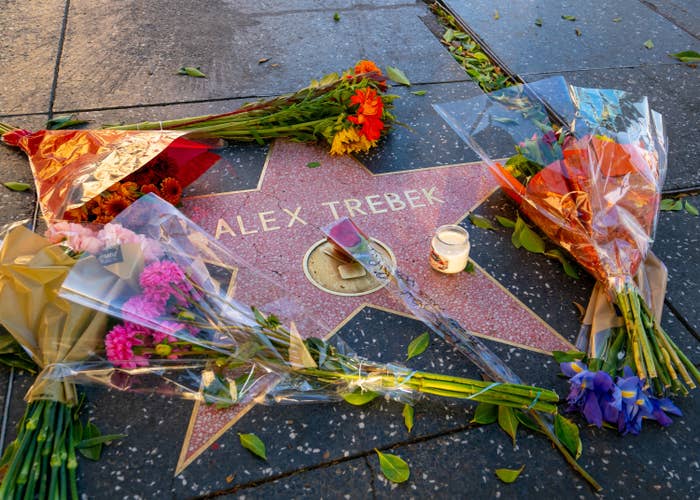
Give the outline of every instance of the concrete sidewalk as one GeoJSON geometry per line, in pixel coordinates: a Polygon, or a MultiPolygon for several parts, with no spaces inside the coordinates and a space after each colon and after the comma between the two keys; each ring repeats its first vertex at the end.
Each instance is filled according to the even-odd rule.
{"type": "MultiPolygon", "coordinates": [[[[0,121],[39,130],[48,118],[73,113],[100,123],[170,118],[228,111],[247,101],[294,90],[329,72],[346,69],[362,58],[402,69],[413,86],[395,87],[397,119],[412,129],[397,128],[377,150],[357,159],[373,174],[399,174],[474,162],[478,159],[433,111],[430,104],[475,96],[481,92],[435,36],[435,17],[423,1],[388,0],[182,1],[46,0],[42,2],[6,2],[0,24],[0,121]],[[206,80],[175,75],[180,66],[200,66],[206,80]]],[[[591,499],[596,496],[542,437],[520,431],[516,446],[499,428],[470,425],[475,405],[425,399],[415,404],[416,425],[410,434],[404,427],[400,404],[378,400],[359,408],[341,404],[255,407],[229,429],[200,436],[193,432],[193,403],[182,399],[121,393],[93,387],[87,388],[87,412],[104,433],[126,433],[128,437],[105,448],[101,461],[79,460],[79,487],[87,498],[186,498],[216,496],[275,498],[503,497],[529,498],[572,495],[591,499]],[[375,448],[402,456],[412,469],[409,481],[396,486],[381,474],[375,448]],[[237,433],[255,432],[267,445],[268,461],[260,460],[241,447],[237,433]],[[500,483],[493,469],[523,466],[526,470],[514,484],[500,483]]],[[[556,73],[581,86],[608,86],[646,94],[667,121],[670,144],[668,190],[688,193],[695,206],[700,206],[697,133],[700,88],[697,69],[675,62],[666,53],[700,49],[697,8],[680,11],[672,2],[628,0],[619,2],[497,1],[463,1],[445,2],[509,67],[530,82],[556,73]],[[577,21],[562,20],[561,15],[574,15],[577,21]],[[642,46],[652,38],[654,49],[642,46]]],[[[603,497],[694,498],[700,496],[698,395],[677,401],[684,414],[665,430],[648,423],[638,438],[587,427],[579,420],[584,448],[580,463],[603,485],[603,497]]],[[[573,342],[578,329],[578,312],[572,303],[586,304],[593,282],[587,276],[574,282],[551,260],[514,249],[508,232],[482,230],[465,221],[472,234],[472,256],[487,280],[564,342],[573,342]]],[[[700,251],[697,216],[664,211],[660,216],[654,250],[669,268],[669,283],[663,324],[696,364],[700,361],[700,251]]],[[[349,316],[337,333],[358,353],[370,359],[403,361],[408,343],[426,329],[419,321],[370,305],[349,316]]],[[[307,155],[322,155],[314,147],[234,145],[225,153],[232,166],[225,191],[255,189],[271,161],[292,167],[307,155]]],[[[554,388],[562,396],[568,392],[553,360],[536,345],[504,341],[485,331],[486,342],[528,382],[554,388]]],[[[0,406],[7,409],[2,425],[6,446],[15,436],[15,424],[24,410],[23,395],[33,379],[0,366],[0,406]]],[[[478,378],[478,370],[435,338],[426,353],[410,362],[410,367],[478,378]]],[[[0,224],[37,215],[32,191],[19,193],[0,188],[0,224]]],[[[0,146],[0,181],[33,182],[25,154],[0,146]]],[[[497,215],[513,216],[513,207],[499,191],[479,201],[473,212],[492,218],[497,215]]],[[[189,196],[221,191],[219,173],[208,173],[190,189],[189,196]]],[[[195,202],[185,200],[183,212],[195,214],[195,202]]],[[[338,180],[353,189],[354,178],[338,180]]],[[[329,169],[316,169],[319,175],[333,175],[329,169]]]]}

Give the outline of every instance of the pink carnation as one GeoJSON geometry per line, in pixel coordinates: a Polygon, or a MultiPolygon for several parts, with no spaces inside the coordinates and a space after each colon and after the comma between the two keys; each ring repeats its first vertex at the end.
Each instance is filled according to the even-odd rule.
{"type": "Polygon", "coordinates": [[[87,252],[95,254],[102,250],[103,246],[102,241],[97,238],[95,232],[88,227],[80,224],[63,221],[60,221],[50,226],[45,233],[45,237],[52,243],[62,243],[77,253],[87,252]]]}
{"type": "Polygon", "coordinates": [[[150,331],[154,345],[161,343],[165,340],[169,344],[177,341],[177,338],[171,335],[186,329],[185,325],[170,321],[163,321],[159,323],[159,329],[150,331]]]}
{"type": "Polygon", "coordinates": [[[158,300],[162,300],[163,296],[174,296],[180,305],[186,305],[186,298],[192,289],[187,277],[181,268],[174,262],[167,260],[153,262],[145,267],[139,278],[139,282],[144,291],[144,295],[158,300]]]}
{"type": "Polygon", "coordinates": [[[134,330],[125,325],[117,325],[106,335],[105,340],[106,353],[108,360],[118,367],[127,368],[134,368],[147,365],[147,360],[142,356],[136,356],[133,351],[134,346],[142,345],[143,341],[136,336],[134,330]]]}
{"type": "Polygon", "coordinates": [[[139,243],[139,235],[117,223],[109,223],[97,234],[98,238],[103,241],[106,247],[115,246],[130,243],[139,243]]]}
{"type": "Polygon", "coordinates": [[[125,319],[138,322],[149,321],[155,321],[156,318],[163,314],[165,305],[154,301],[151,298],[144,295],[135,295],[129,299],[123,304],[122,309],[125,319]]]}

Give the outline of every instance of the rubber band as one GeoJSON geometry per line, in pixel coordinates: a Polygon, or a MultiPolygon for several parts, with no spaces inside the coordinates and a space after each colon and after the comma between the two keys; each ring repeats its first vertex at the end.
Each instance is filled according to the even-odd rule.
{"type": "Polygon", "coordinates": [[[488,386],[480,391],[472,395],[467,397],[466,399],[472,399],[502,384],[501,382],[494,382],[488,386]]]}

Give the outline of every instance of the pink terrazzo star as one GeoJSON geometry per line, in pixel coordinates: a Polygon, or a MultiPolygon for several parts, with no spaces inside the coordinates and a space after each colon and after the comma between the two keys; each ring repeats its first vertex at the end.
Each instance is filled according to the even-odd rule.
{"type": "MultiPolygon", "coordinates": [[[[415,278],[421,289],[466,328],[488,338],[540,351],[567,350],[573,348],[567,341],[477,266],[475,273],[441,274],[431,269],[428,258],[431,238],[439,225],[459,222],[494,190],[496,185],[486,167],[480,164],[458,165],[376,175],[350,157],[329,157],[321,148],[278,141],[271,150],[258,189],[190,198],[183,203],[185,213],[241,258],[283,285],[321,324],[318,331],[304,331],[303,335],[325,337],[334,333],[362,308],[368,306],[408,314],[401,302],[385,289],[359,297],[337,296],[320,290],[307,279],[302,268],[303,257],[311,246],[324,237],[320,229],[342,216],[350,216],[364,232],[388,245],[395,254],[399,268],[415,278]],[[308,168],[310,162],[321,162],[320,168],[308,168]]],[[[196,404],[177,469],[178,474],[239,419],[251,407],[216,410],[196,404]]],[[[237,282],[235,296],[246,303],[246,282],[237,282]]],[[[472,246],[480,245],[477,233],[471,235],[472,246]]]]}

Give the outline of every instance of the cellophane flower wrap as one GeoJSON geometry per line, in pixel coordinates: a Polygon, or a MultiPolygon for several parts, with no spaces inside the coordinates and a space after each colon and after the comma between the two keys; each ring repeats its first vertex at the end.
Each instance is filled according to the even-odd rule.
{"type": "Polygon", "coordinates": [[[83,254],[62,286],[61,297],[104,312],[116,319],[95,356],[80,363],[57,364],[45,376],[82,382],[98,382],[121,390],[159,392],[225,407],[250,400],[283,401],[345,400],[366,402],[379,395],[406,401],[424,393],[487,402],[519,408],[532,408],[549,413],[556,412],[556,393],[520,384],[502,384],[414,371],[397,364],[375,363],[346,352],[338,340],[332,345],[319,338],[303,339],[303,331],[319,331],[314,319],[308,316],[283,289],[234,256],[171,205],[151,193],[136,201],[103,230],[117,235],[127,231],[138,238],[83,254]],[[244,281],[256,284],[243,291],[235,285],[244,281]]]}
{"type": "Polygon", "coordinates": [[[663,330],[633,278],[649,253],[653,238],[667,161],[667,144],[661,115],[651,109],[646,98],[619,90],[573,87],[559,76],[530,84],[511,87],[473,99],[436,105],[437,111],[487,164],[505,192],[517,203],[519,209],[554,242],[566,250],[606,288],[623,321],[623,327],[615,330],[604,340],[591,337],[588,354],[595,366],[614,376],[624,376],[624,366],[630,366],[645,388],[658,396],[671,392],[686,393],[700,377],[696,368],[663,330]]]}

